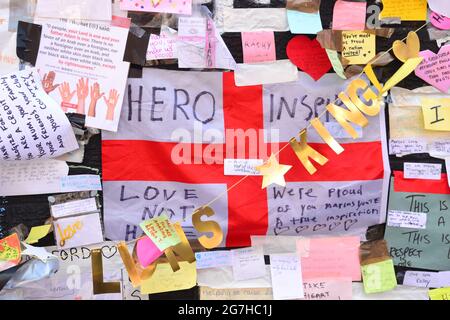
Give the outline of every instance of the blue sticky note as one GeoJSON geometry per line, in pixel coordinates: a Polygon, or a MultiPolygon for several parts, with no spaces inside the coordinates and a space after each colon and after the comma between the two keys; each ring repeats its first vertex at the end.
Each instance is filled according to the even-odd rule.
{"type": "Polygon", "coordinates": [[[288,23],[290,27],[291,33],[296,34],[316,34],[323,30],[319,12],[315,13],[306,13],[298,11],[292,10],[287,10],[288,23]]]}

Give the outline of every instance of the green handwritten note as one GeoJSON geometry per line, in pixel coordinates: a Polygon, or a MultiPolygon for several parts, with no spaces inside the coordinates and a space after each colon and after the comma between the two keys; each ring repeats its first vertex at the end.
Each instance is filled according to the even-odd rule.
{"type": "Polygon", "coordinates": [[[450,194],[414,193],[395,192],[392,184],[391,184],[389,204],[389,210],[395,210],[415,212],[422,212],[427,214],[426,229],[417,229],[386,226],[385,239],[388,244],[390,256],[394,259],[394,265],[435,270],[450,270],[450,194]]]}
{"type": "Polygon", "coordinates": [[[392,259],[388,259],[383,261],[371,264],[365,265],[361,267],[362,271],[363,282],[365,293],[369,294],[387,291],[394,289],[397,285],[393,261],[392,259]]]}
{"type": "Polygon", "coordinates": [[[167,216],[161,215],[162,216],[141,222],[140,226],[145,233],[154,243],[160,251],[164,251],[164,250],[181,242],[181,241],[175,229],[170,222],[167,216]]]}
{"type": "Polygon", "coordinates": [[[448,288],[441,288],[437,289],[429,290],[429,296],[431,300],[450,300],[450,287],[446,287],[448,288]]]}

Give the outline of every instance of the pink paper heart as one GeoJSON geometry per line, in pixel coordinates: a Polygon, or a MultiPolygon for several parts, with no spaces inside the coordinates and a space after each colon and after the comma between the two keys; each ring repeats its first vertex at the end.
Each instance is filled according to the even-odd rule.
{"type": "Polygon", "coordinates": [[[429,50],[426,50],[419,53],[424,59],[415,70],[415,74],[420,78],[434,87],[443,92],[447,93],[450,87],[450,45],[446,45],[441,48],[437,54],[436,54],[429,50]]]}
{"type": "Polygon", "coordinates": [[[156,260],[156,259],[162,255],[162,253],[153,242],[149,237],[145,237],[140,240],[137,243],[136,251],[139,262],[143,267],[146,267],[156,260]]]}
{"type": "Polygon", "coordinates": [[[434,27],[444,30],[450,30],[450,18],[432,11],[430,13],[430,21],[434,27]]]}

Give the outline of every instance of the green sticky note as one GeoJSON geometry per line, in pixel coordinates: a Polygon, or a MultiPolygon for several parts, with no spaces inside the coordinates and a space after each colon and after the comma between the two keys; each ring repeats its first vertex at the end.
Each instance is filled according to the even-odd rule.
{"type": "Polygon", "coordinates": [[[393,261],[392,259],[388,259],[383,261],[371,264],[365,265],[361,267],[364,287],[365,293],[369,294],[388,291],[394,289],[397,285],[393,261]]]}
{"type": "Polygon", "coordinates": [[[427,214],[426,229],[418,229],[386,226],[385,239],[387,241],[390,255],[394,260],[394,265],[434,270],[450,270],[450,194],[445,194],[398,192],[394,191],[393,182],[391,185],[389,199],[389,210],[396,210],[412,212],[421,212],[427,214]]]}
{"type": "Polygon", "coordinates": [[[326,49],[327,54],[332,65],[334,70],[339,77],[343,79],[347,79],[345,75],[343,66],[339,58],[337,51],[334,50],[326,49]]]}
{"type": "Polygon", "coordinates": [[[450,287],[446,287],[448,288],[442,288],[430,290],[428,291],[431,300],[450,300],[450,287]]]}
{"type": "Polygon", "coordinates": [[[154,243],[161,252],[168,248],[176,245],[180,243],[181,241],[175,229],[170,222],[167,216],[161,215],[162,216],[141,222],[140,226],[145,233],[154,243]]]}
{"type": "Polygon", "coordinates": [[[32,244],[36,243],[41,239],[43,238],[48,234],[51,227],[51,224],[47,225],[40,226],[34,227],[32,227],[26,240],[24,241],[28,244],[32,244]]]}

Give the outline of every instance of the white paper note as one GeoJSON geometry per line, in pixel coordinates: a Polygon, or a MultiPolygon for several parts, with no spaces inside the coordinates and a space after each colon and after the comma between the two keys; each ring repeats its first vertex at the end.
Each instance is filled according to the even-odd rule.
{"type": "Polygon", "coordinates": [[[79,19],[84,20],[102,20],[111,21],[112,13],[112,5],[111,0],[40,0],[37,2],[35,15],[36,17],[53,18],[79,19]]]}
{"type": "Polygon", "coordinates": [[[54,222],[54,231],[58,248],[62,249],[75,247],[92,244],[99,243],[104,241],[102,229],[100,221],[99,213],[59,219],[54,222]]]}
{"type": "Polygon", "coordinates": [[[399,155],[417,153],[422,153],[427,152],[427,144],[424,139],[416,138],[418,139],[410,138],[403,139],[389,139],[389,153],[399,155]]]}
{"type": "Polygon", "coordinates": [[[260,166],[265,162],[261,159],[224,159],[224,175],[237,176],[255,175],[256,176],[261,174],[257,169],[256,171],[256,166],[260,166]]]}
{"type": "Polygon", "coordinates": [[[169,59],[173,59],[178,57],[177,50],[177,39],[178,41],[177,31],[167,27],[161,29],[160,35],[152,34],[150,36],[148,48],[146,58],[148,60],[169,59]]]}
{"type": "Polygon", "coordinates": [[[205,48],[206,44],[206,19],[202,17],[180,17],[178,21],[178,36],[177,51],[179,52],[178,63],[179,68],[202,68],[206,66],[206,52],[205,48]]]}
{"type": "Polygon", "coordinates": [[[264,31],[287,31],[290,29],[287,17],[287,12],[285,8],[255,8],[235,9],[224,7],[224,32],[241,32],[264,31]]]}
{"type": "Polygon", "coordinates": [[[235,71],[235,80],[236,86],[248,86],[264,84],[269,84],[289,82],[298,80],[298,68],[289,60],[277,60],[277,61],[265,63],[243,64],[237,64],[237,67],[235,71]]]}
{"type": "Polygon", "coordinates": [[[60,182],[62,177],[67,176],[69,169],[66,162],[57,160],[33,160],[31,161],[23,161],[19,162],[15,161],[1,163],[0,168],[0,196],[10,196],[23,195],[42,194],[62,192],[60,182]]]}
{"type": "Polygon", "coordinates": [[[413,271],[406,271],[404,276],[403,285],[409,286],[420,287],[430,287],[428,288],[436,287],[438,282],[438,273],[436,272],[413,271]]]}
{"type": "Polygon", "coordinates": [[[94,198],[90,198],[86,199],[79,200],[71,201],[51,206],[51,212],[53,217],[56,218],[66,217],[67,216],[93,212],[97,210],[96,199],[94,198]]]}
{"type": "Polygon", "coordinates": [[[228,266],[232,265],[232,251],[225,251],[219,250],[221,251],[215,251],[199,252],[195,253],[196,261],[196,269],[202,269],[219,267],[228,266]]]}
{"type": "Polygon", "coordinates": [[[441,178],[442,164],[422,163],[414,163],[404,162],[404,179],[415,179],[436,180],[440,180],[441,178]]]}
{"type": "Polygon", "coordinates": [[[387,225],[393,227],[409,228],[418,229],[426,229],[426,225],[427,217],[426,213],[416,212],[411,212],[395,210],[389,210],[388,215],[387,225]]]}
{"type": "Polygon", "coordinates": [[[243,280],[260,278],[266,276],[266,271],[264,257],[262,247],[251,247],[247,248],[232,250],[233,273],[234,279],[239,281],[243,280]]]}
{"type": "Polygon", "coordinates": [[[102,190],[102,184],[101,186],[100,176],[96,175],[70,175],[72,176],[67,176],[60,179],[62,193],[63,192],[87,191],[94,190],[102,190]]]}
{"type": "Polygon", "coordinates": [[[270,256],[271,278],[272,279],[273,293],[274,300],[300,299],[304,298],[303,283],[301,271],[301,263],[299,257],[295,254],[275,254],[270,256]]]}
{"type": "Polygon", "coordinates": [[[66,116],[53,100],[44,92],[35,68],[10,74],[0,78],[0,160],[26,160],[54,158],[79,148],[72,128],[66,116]]]}

